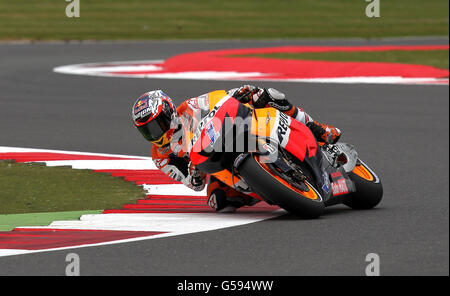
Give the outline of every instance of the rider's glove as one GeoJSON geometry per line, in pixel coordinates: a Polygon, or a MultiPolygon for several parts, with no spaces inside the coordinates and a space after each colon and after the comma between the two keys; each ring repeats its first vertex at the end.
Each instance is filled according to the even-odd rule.
{"type": "Polygon", "coordinates": [[[257,100],[254,100],[253,104],[256,108],[271,107],[272,107],[281,111],[287,111],[292,109],[293,105],[286,99],[285,94],[273,88],[269,88],[267,89],[263,89],[263,91],[257,100]]]}
{"type": "Polygon", "coordinates": [[[254,99],[256,99],[257,100],[263,91],[263,89],[250,85],[245,85],[237,89],[234,89],[233,97],[235,98],[242,103],[253,103],[254,99]]]}
{"type": "Polygon", "coordinates": [[[238,89],[234,92],[233,96],[237,99],[242,103],[247,103],[251,102],[254,107],[256,108],[273,107],[281,111],[286,111],[291,110],[293,106],[286,98],[284,94],[277,90],[272,88],[265,89],[256,87],[251,85],[244,85],[238,89]]]}

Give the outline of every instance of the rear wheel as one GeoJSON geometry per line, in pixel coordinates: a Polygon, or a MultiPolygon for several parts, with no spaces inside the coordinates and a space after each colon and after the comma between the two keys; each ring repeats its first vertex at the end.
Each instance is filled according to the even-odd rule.
{"type": "Polygon", "coordinates": [[[378,205],[382,198],[383,194],[383,190],[381,182],[377,175],[365,164],[359,161],[354,170],[348,174],[350,178],[355,184],[356,192],[352,193],[344,198],[343,203],[353,209],[358,209],[362,210],[367,209],[371,209],[378,205]]]}
{"type": "Polygon", "coordinates": [[[324,212],[324,204],[321,196],[314,187],[306,180],[300,184],[296,184],[287,178],[283,178],[282,174],[275,172],[273,168],[267,163],[260,162],[257,155],[252,155],[245,160],[239,167],[239,173],[254,192],[266,200],[281,207],[291,213],[301,217],[309,219],[318,218],[324,212]]]}

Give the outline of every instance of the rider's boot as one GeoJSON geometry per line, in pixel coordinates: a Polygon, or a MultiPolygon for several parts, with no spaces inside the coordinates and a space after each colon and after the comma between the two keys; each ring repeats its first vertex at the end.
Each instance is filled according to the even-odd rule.
{"type": "Polygon", "coordinates": [[[247,195],[232,188],[228,186],[222,182],[211,176],[207,191],[208,193],[208,204],[213,210],[217,212],[226,213],[235,212],[239,208],[243,206],[251,206],[255,204],[261,200],[259,200],[247,195]]]}
{"type": "Polygon", "coordinates": [[[325,124],[320,123],[316,121],[308,121],[310,122],[306,123],[307,127],[311,130],[314,135],[319,142],[324,142],[329,144],[333,144],[337,142],[339,139],[341,135],[341,131],[337,128],[333,126],[325,124]]]}

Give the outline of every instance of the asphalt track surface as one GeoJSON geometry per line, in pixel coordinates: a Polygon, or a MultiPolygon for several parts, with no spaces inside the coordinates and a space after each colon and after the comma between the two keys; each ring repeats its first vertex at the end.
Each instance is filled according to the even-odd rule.
{"type": "MultiPolygon", "coordinates": [[[[207,232],[130,243],[6,257],[0,258],[0,275],[64,275],[66,266],[65,257],[70,252],[76,252],[80,257],[82,275],[363,275],[367,264],[364,259],[368,253],[377,253],[380,257],[382,275],[449,275],[449,86],[390,85],[360,84],[355,85],[264,82],[256,85],[279,88],[292,102],[304,108],[317,120],[334,124],[343,131],[342,141],[354,144],[362,158],[378,172],[384,186],[384,200],[375,210],[355,211],[342,206],[329,207],[323,216],[316,220],[301,220],[289,215],[248,225],[207,232]]],[[[366,40],[243,41],[194,41],[4,44],[0,44],[0,146],[9,146],[148,156],[150,147],[130,124],[130,106],[140,94],[150,89],[163,89],[179,103],[184,99],[216,89],[230,89],[246,82],[114,78],[67,75],[51,72],[57,66],[80,63],[137,60],[164,59],[179,53],[212,49],[294,45],[444,44],[448,44],[448,39],[366,40]]]]}

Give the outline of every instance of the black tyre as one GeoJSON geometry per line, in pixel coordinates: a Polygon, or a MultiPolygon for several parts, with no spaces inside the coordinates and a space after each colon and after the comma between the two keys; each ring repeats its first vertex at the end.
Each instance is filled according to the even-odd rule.
{"type": "Polygon", "coordinates": [[[311,219],[320,217],[324,210],[324,204],[321,195],[308,182],[309,192],[303,192],[291,185],[276,174],[265,164],[257,161],[254,156],[250,156],[239,166],[239,173],[256,194],[293,214],[306,219],[311,219]]]}
{"type": "Polygon", "coordinates": [[[368,166],[361,162],[349,175],[350,179],[355,183],[356,191],[344,198],[343,203],[353,209],[362,210],[369,209],[373,208],[379,204],[382,198],[383,194],[383,188],[380,180],[378,177],[368,166]]]}

